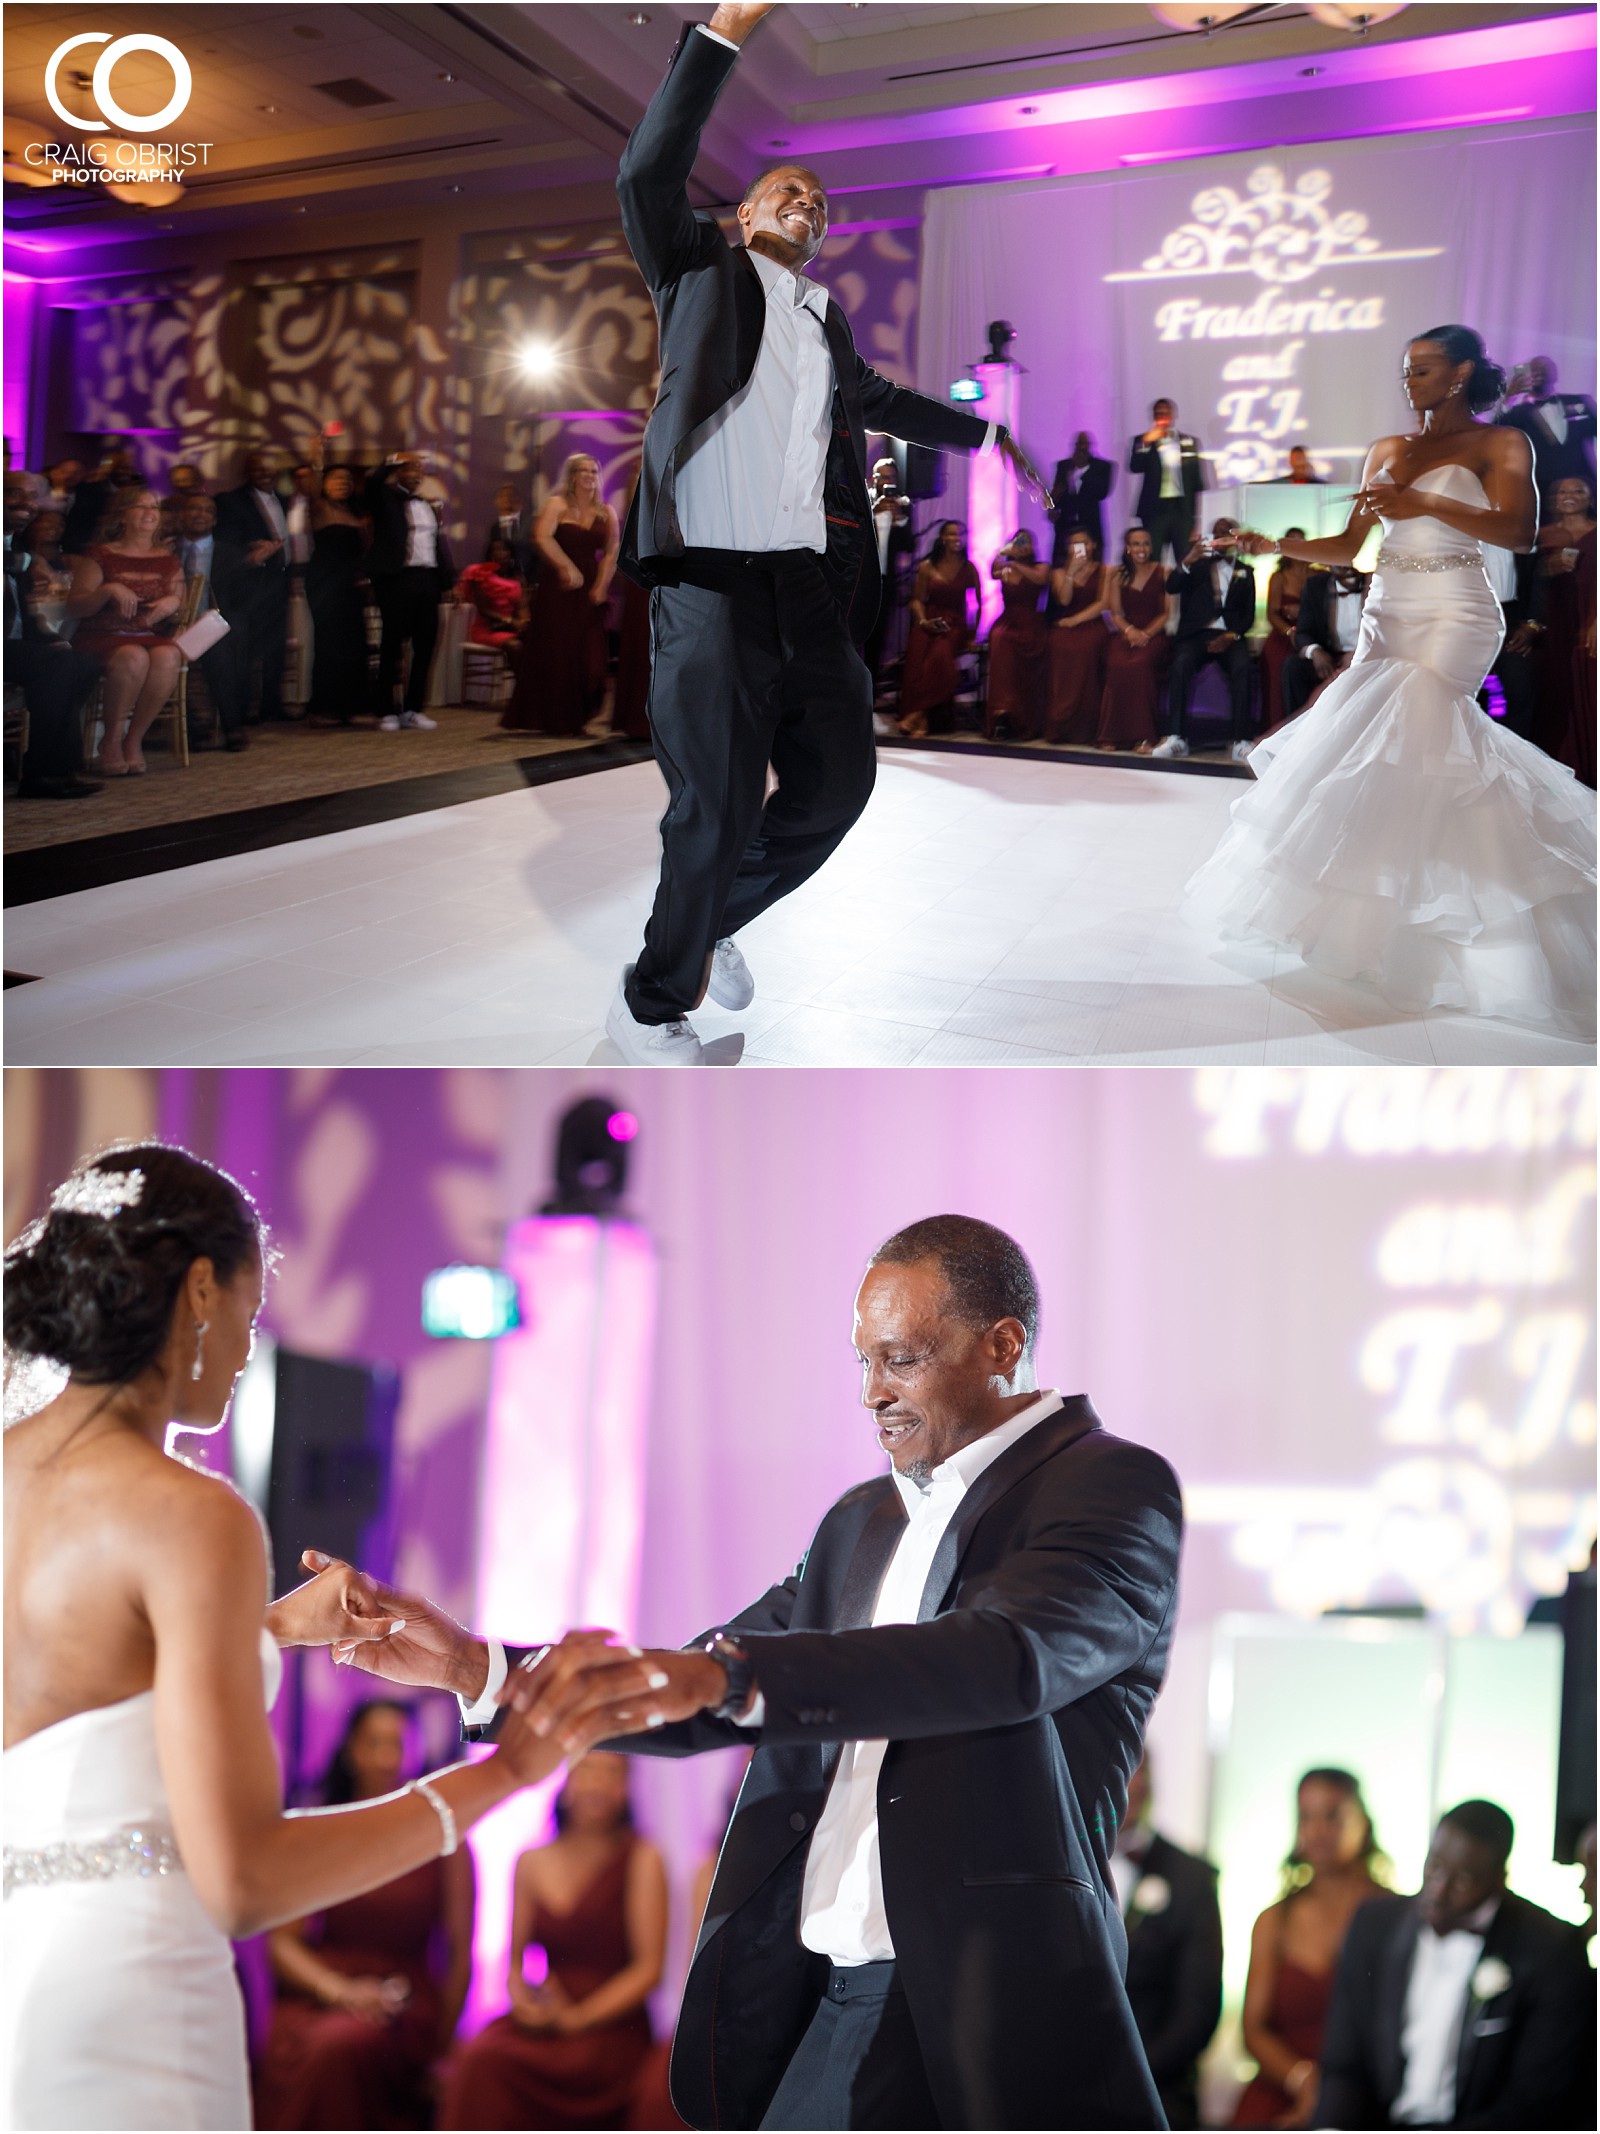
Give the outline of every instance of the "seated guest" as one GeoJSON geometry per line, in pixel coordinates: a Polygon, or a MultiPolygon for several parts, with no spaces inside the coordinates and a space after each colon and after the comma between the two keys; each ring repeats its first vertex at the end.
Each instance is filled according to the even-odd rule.
{"type": "Polygon", "coordinates": [[[1563,2129],[1593,2127],[1593,1977],[1572,1926],[1506,1889],[1506,1868],[1513,1840],[1512,1820],[1496,1804],[1473,1800],[1448,1811],[1435,1828],[1418,1896],[1382,1895],[1355,1914],[1342,1954],[1323,2046],[1316,2124],[1348,2130],[1399,2126],[1563,2129]]]}
{"type": "Polygon", "coordinates": [[[509,543],[516,561],[518,574],[525,584],[531,584],[537,571],[532,539],[531,522],[516,483],[504,482],[495,491],[494,514],[486,531],[484,556],[487,561],[492,545],[497,538],[509,543]]]}
{"type": "Polygon", "coordinates": [[[1222,2007],[1223,1951],[1216,1868],[1179,1848],[1156,1831],[1152,1821],[1149,1752],[1129,1780],[1127,1812],[1119,1829],[1111,1866],[1128,1940],[1126,1991],[1170,2128],[1199,2128],[1198,2064],[1216,2029],[1222,2007]]]}
{"type": "Polygon", "coordinates": [[[288,627],[287,517],[277,493],[274,464],[270,454],[254,450],[247,455],[244,482],[217,497],[214,597],[234,636],[234,660],[245,717],[255,722],[285,718],[284,685],[288,627]]]}
{"type": "Polygon", "coordinates": [[[366,555],[370,528],[357,509],[356,479],[349,466],[339,465],[325,469],[313,518],[312,549],[306,572],[306,595],[312,630],[312,665],[308,718],[318,726],[351,727],[370,712],[372,689],[370,648],[368,644],[366,555]]]}
{"type": "Polygon", "coordinates": [[[593,1752],[572,1765],[557,1801],[555,1841],[521,1855],[515,1871],[509,1977],[510,2009],[464,2046],[447,2077],[439,2124],[446,2129],[615,2128],[624,2125],[652,2045],[646,2002],[662,1976],[667,1918],[666,1878],[661,1856],[633,1831],[625,1758],[593,1752]],[[544,1982],[530,1985],[524,1971],[526,1952],[537,1944],[548,1961],[544,1982]]]}
{"type": "Polygon", "coordinates": [[[491,535],[485,561],[467,567],[457,585],[457,597],[473,609],[467,638],[470,644],[502,648],[515,643],[525,588],[513,543],[500,535],[491,535]]]}
{"type": "MultiPolygon", "coordinates": [[[[267,1943],[278,1995],[256,2079],[256,2126],[265,2129],[377,2128],[426,2125],[429,2106],[425,2081],[431,2064],[451,2044],[470,1980],[475,1900],[472,1852],[464,1846],[362,1896],[331,1908],[315,1923],[303,1920],[273,1930],[267,1943]]],[[[380,1697],[354,1707],[324,1781],[321,1798],[329,1807],[395,1793],[404,1778],[408,1708],[380,1697]]]]}
{"type": "Polygon", "coordinates": [[[954,724],[954,700],[960,684],[958,660],[971,640],[982,587],[967,553],[966,528],[962,521],[943,521],[930,551],[918,567],[910,607],[910,627],[902,672],[898,732],[918,739],[933,730],[948,731],[954,724]]]}
{"type": "Polygon", "coordinates": [[[1316,2069],[1340,1951],[1356,1909],[1383,1891],[1373,1869],[1382,1859],[1356,1777],[1338,1767],[1308,1770],[1297,1786],[1297,1839],[1285,1862],[1286,1892],[1259,1916],[1253,1930],[1243,2012],[1243,2039],[1259,2070],[1238,2101],[1231,2124],[1236,2128],[1309,2125],[1316,2102],[1316,2069]]]}
{"type": "MultiPolygon", "coordinates": [[[[193,590],[198,585],[191,611],[196,621],[216,607],[214,577],[216,503],[197,487],[181,503],[178,548],[187,587],[193,590]]],[[[201,655],[197,664],[216,714],[219,745],[233,753],[247,748],[232,631],[201,655]]]]}
{"type": "Polygon", "coordinates": [[[1141,755],[1151,754],[1157,738],[1161,686],[1168,654],[1166,622],[1168,574],[1155,559],[1151,535],[1136,525],[1126,533],[1120,567],[1109,574],[1109,628],[1097,745],[1104,752],[1130,749],[1141,755]]]}
{"type": "Polygon", "coordinates": [[[1032,535],[1024,528],[995,556],[990,573],[1003,587],[1003,610],[990,630],[985,733],[996,740],[1031,740],[1040,733],[1048,639],[1040,603],[1049,574],[1048,567],[1036,560],[1032,535]]]}
{"type": "Polygon", "coordinates": [[[1351,664],[1358,643],[1363,605],[1370,578],[1349,566],[1340,565],[1331,570],[1312,568],[1304,579],[1295,626],[1295,652],[1285,661],[1280,681],[1285,723],[1301,714],[1318,691],[1351,664]]]}
{"type": "Polygon", "coordinates": [[[500,723],[506,729],[565,735],[580,733],[602,708],[606,681],[605,616],[620,543],[617,515],[601,496],[599,463],[589,455],[575,454],[564,463],[559,487],[542,510],[535,526],[535,546],[542,564],[523,628],[514,693],[500,723]]]}
{"type": "Polygon", "coordinates": [[[1068,538],[1074,530],[1083,530],[1093,538],[1097,553],[1104,554],[1102,508],[1114,476],[1113,463],[1094,454],[1093,442],[1087,430],[1078,432],[1071,457],[1057,463],[1051,487],[1053,534],[1051,567],[1058,567],[1065,561],[1068,538]]]}
{"type": "Polygon", "coordinates": [[[1168,686],[1168,734],[1151,753],[1164,759],[1189,755],[1189,715],[1194,682],[1201,667],[1212,659],[1222,667],[1229,684],[1231,754],[1234,761],[1248,760],[1252,663],[1248,639],[1256,614],[1255,581],[1247,559],[1236,552],[1237,524],[1229,517],[1213,523],[1211,543],[1194,542],[1168,581],[1168,590],[1179,597],[1178,622],[1172,646],[1168,686]]]}
{"type": "MultiPolygon", "coordinates": [[[[1302,594],[1310,568],[1304,561],[1281,555],[1269,579],[1267,602],[1269,632],[1260,650],[1261,722],[1263,732],[1270,732],[1285,721],[1286,713],[1282,697],[1283,669],[1296,650],[1296,631],[1302,594]]],[[[1304,530],[1293,526],[1286,531],[1284,538],[1306,539],[1304,530]]]]}
{"type": "Polygon", "coordinates": [[[183,658],[171,631],[184,601],[183,571],[178,557],[159,540],[160,504],[153,491],[140,485],[116,488],[98,540],[74,559],[68,613],[78,619],[74,648],[93,657],[103,670],[103,737],[96,767],[102,776],[116,777],[145,773],[142,739],[170,698],[183,658]]]}
{"type": "Polygon", "coordinates": [[[20,486],[13,490],[8,477],[6,504],[8,532],[5,578],[6,682],[21,687],[27,711],[27,739],[20,766],[19,797],[49,799],[92,797],[100,787],[82,779],[82,708],[102,673],[98,661],[73,647],[63,633],[71,575],[70,561],[59,553],[65,515],[59,511],[41,512],[25,523],[26,497],[20,486]]]}
{"type": "MultiPolygon", "coordinates": [[[[1298,485],[1324,485],[1324,478],[1316,473],[1308,450],[1301,445],[1289,448],[1287,471],[1282,479],[1288,483],[1298,485]]],[[[1306,538],[1302,532],[1297,538],[1306,538]]]]}
{"type": "Polygon", "coordinates": [[[1101,565],[1098,549],[1091,535],[1081,529],[1069,535],[1065,563],[1050,575],[1051,623],[1049,634],[1048,705],[1044,738],[1050,743],[1087,745],[1095,740],[1099,727],[1107,637],[1104,616],[1110,604],[1108,573],[1101,565]]]}
{"type": "Polygon", "coordinates": [[[1550,517],[1539,533],[1532,590],[1534,717],[1532,739],[1549,755],[1584,775],[1584,782],[1593,785],[1593,742],[1581,727],[1575,658],[1579,646],[1584,540],[1588,535],[1587,569],[1593,573],[1595,517],[1592,492],[1586,480],[1566,476],[1554,484],[1550,497],[1550,517]]]}

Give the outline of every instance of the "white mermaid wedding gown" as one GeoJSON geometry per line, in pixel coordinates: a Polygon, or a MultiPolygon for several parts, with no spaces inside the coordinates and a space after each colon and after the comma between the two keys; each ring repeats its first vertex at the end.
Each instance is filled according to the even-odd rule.
{"type": "MultiPolygon", "coordinates": [[[[251,2126],[244,2015],[229,1942],[205,1912],[178,1858],[155,1746],[153,1690],[105,1707],[78,1713],[18,1742],[3,1757],[5,1966],[2,2042],[7,2126],[19,2129],[243,2129],[251,2126]]],[[[262,1658],[270,1705],[282,1665],[275,1643],[263,1630],[262,1658]]]]}
{"type": "MultiPolygon", "coordinates": [[[[1219,848],[1188,884],[1183,911],[1193,923],[1224,938],[1267,941],[1292,949],[1316,971],[1373,985],[1392,1006],[1411,1011],[1443,1007],[1593,1038],[1595,1002],[1595,795],[1563,767],[1483,714],[1473,699],[1502,642],[1503,616],[1486,577],[1481,544],[1430,517],[1383,522],[1384,535],[1352,663],[1300,718],[1256,747],[1250,761],[1257,782],[1238,800],[1219,848]]],[[[1482,508],[1489,499],[1471,470],[1451,464],[1430,471],[1412,486],[1482,508]]]]}

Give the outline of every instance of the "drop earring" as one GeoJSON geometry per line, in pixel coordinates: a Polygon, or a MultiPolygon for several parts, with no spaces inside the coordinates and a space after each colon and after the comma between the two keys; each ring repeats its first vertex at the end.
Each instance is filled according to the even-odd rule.
{"type": "Polygon", "coordinates": [[[191,1379],[198,1382],[202,1376],[204,1364],[204,1337],[208,1329],[208,1322],[197,1322],[196,1331],[196,1347],[194,1360],[191,1370],[191,1379]]]}
{"type": "Polygon", "coordinates": [[[1449,390],[1451,396],[1459,396],[1463,390],[1462,382],[1458,380],[1453,384],[1449,390]]]}

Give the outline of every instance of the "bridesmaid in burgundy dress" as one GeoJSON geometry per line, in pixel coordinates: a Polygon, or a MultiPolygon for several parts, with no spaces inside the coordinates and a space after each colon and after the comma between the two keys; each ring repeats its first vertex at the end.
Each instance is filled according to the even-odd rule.
{"type": "Polygon", "coordinates": [[[1070,535],[1064,563],[1051,573],[1051,592],[1055,610],[1050,635],[1048,712],[1045,739],[1052,744],[1086,744],[1093,741],[1098,730],[1107,635],[1101,614],[1109,606],[1108,574],[1100,565],[1098,545],[1090,534],[1078,528],[1070,535]]]}
{"type": "Polygon", "coordinates": [[[1585,739],[1576,684],[1579,674],[1574,664],[1581,633],[1582,590],[1577,570],[1586,533],[1593,541],[1595,519],[1592,496],[1584,479],[1566,476],[1552,487],[1550,520],[1539,532],[1534,608],[1538,626],[1533,652],[1536,712],[1532,737],[1547,754],[1573,768],[1587,785],[1594,782],[1592,739],[1585,739]]]}
{"type": "MultiPolygon", "coordinates": [[[[1297,559],[1282,557],[1270,578],[1267,599],[1268,634],[1262,644],[1260,658],[1263,733],[1274,731],[1287,717],[1281,691],[1282,675],[1293,648],[1301,598],[1309,567],[1297,559]]],[[[1290,527],[1282,538],[1306,539],[1304,530],[1290,527]]]]}
{"type": "Polygon", "coordinates": [[[1287,1893],[1258,1917],[1253,1932],[1243,2014],[1244,2043],[1260,2070],[1240,2096],[1232,2122],[1234,2128],[1301,2127],[1313,2123],[1317,2100],[1316,2073],[1341,1947],[1358,1906],[1385,1892],[1372,1869],[1382,1859],[1356,1777],[1343,1769],[1325,1768],[1308,1771],[1298,1785],[1297,1841],[1286,1862],[1287,1893]]]}
{"type": "Polygon", "coordinates": [[[541,511],[533,538],[543,564],[522,633],[514,694],[500,723],[503,729],[557,735],[579,734],[600,709],[606,685],[604,615],[619,546],[617,515],[600,499],[598,462],[586,455],[572,455],[564,464],[560,486],[541,511]]]}
{"type": "Polygon", "coordinates": [[[910,609],[911,626],[903,665],[898,726],[901,733],[916,738],[925,737],[935,721],[945,731],[953,723],[951,708],[959,684],[958,659],[971,640],[980,582],[966,551],[966,529],[960,521],[943,522],[933,548],[918,568],[910,609]]]}
{"type": "MultiPolygon", "coordinates": [[[[429,2066],[453,2038],[470,1979],[474,1910],[473,1856],[464,1846],[450,1857],[435,1859],[381,1888],[324,1912],[314,1935],[304,1920],[272,1931],[268,1948],[279,1994],[256,2078],[255,2123],[261,2129],[383,2128],[426,2124],[430,2106],[426,2085],[429,2066]]],[[[377,1698],[354,1708],[322,1791],[329,1806],[391,1794],[401,1783],[406,1755],[406,1707],[377,1698]]]]}
{"type": "Polygon", "coordinates": [[[556,1806],[557,1838],[520,1856],[515,1873],[509,1980],[511,2010],[488,2025],[463,2049],[448,2076],[439,2123],[445,2129],[614,2129],[626,2126],[652,2044],[645,2002],[662,1977],[667,1917],[666,1878],[660,1854],[632,1830],[626,1759],[600,1751],[572,1764],[556,1806]],[[545,1983],[531,1987],[524,1978],[524,1956],[530,1945],[542,1946],[549,1967],[545,1983]]]}
{"type": "Polygon", "coordinates": [[[97,538],[84,554],[74,557],[67,612],[79,622],[72,648],[92,655],[104,668],[102,741],[96,768],[102,777],[142,774],[146,769],[141,740],[169,699],[182,663],[182,654],[172,639],[171,626],[184,602],[184,580],[180,559],[160,537],[161,505],[153,491],[140,485],[117,490],[97,538]]]}
{"type": "Polygon", "coordinates": [[[1158,736],[1159,699],[1168,646],[1165,628],[1167,572],[1154,560],[1152,538],[1144,528],[1136,526],[1126,534],[1121,568],[1111,573],[1110,602],[1112,635],[1108,644],[1097,746],[1104,752],[1132,749],[1137,754],[1150,755],[1158,736]]]}
{"type": "Polygon", "coordinates": [[[1003,586],[1003,611],[990,630],[985,730],[987,738],[1027,741],[1037,737],[1041,727],[1048,644],[1046,625],[1038,603],[1049,576],[1049,566],[1036,560],[1032,534],[1023,528],[995,558],[990,572],[1003,586]]]}

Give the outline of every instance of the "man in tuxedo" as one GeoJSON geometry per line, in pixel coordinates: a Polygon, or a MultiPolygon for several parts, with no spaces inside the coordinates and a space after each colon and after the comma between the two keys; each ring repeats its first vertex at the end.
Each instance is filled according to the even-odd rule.
{"type": "Polygon", "coordinates": [[[511,1702],[560,1739],[602,1705],[615,1713],[627,1750],[676,1756],[755,1743],[704,1917],[677,2027],[671,2080],[678,2110],[700,2128],[1033,2127],[1161,2127],[1161,2110],[1122,1982],[1126,1946],[1108,1857],[1167,1657],[1175,1601],[1182,1504],[1173,1471],[1156,1453],[1109,1436],[1086,1398],[1039,1390],[1033,1362],[1039,1303],[1033,1271],[1014,1240],[980,1220],[942,1215],[901,1230],[875,1252],[856,1298],[854,1338],[877,1442],[890,1470],[849,1490],[826,1515],[798,1567],[756,1602],[681,1651],[638,1651],[592,1637],[524,1655],[469,1636],[425,1601],[370,1586],[373,1616],[403,1618],[403,1633],[334,1650],[386,1678],[457,1689],[470,1728],[511,1702]]]}
{"type": "Polygon", "coordinates": [[[1102,508],[1115,475],[1111,461],[1095,456],[1089,432],[1078,432],[1071,457],[1058,462],[1051,485],[1052,517],[1054,524],[1052,569],[1064,563],[1071,532],[1081,530],[1089,533],[1096,543],[1096,553],[1105,556],[1102,508]]]}
{"type": "Polygon", "coordinates": [[[897,583],[904,560],[914,553],[911,499],[902,493],[896,460],[887,455],[874,462],[869,490],[869,505],[883,591],[877,616],[863,646],[863,657],[876,689],[885,643],[897,606],[897,583]]]}
{"type": "Polygon", "coordinates": [[[1152,1813],[1149,1751],[1129,1782],[1127,1811],[1119,1828],[1111,1866],[1128,1940],[1126,1983],[1128,1997],[1168,2124],[1175,2129],[1199,2128],[1198,2063],[1215,2032],[1222,2007],[1223,1950],[1216,1867],[1181,1849],[1155,1830],[1152,1813]]]}
{"type": "Polygon", "coordinates": [[[736,212],[744,244],[731,247],[712,217],[694,212],[686,190],[701,136],[748,35],[770,10],[771,0],[723,1],[710,23],[686,30],[663,83],[623,152],[617,182],[624,232],[659,312],[662,372],[621,550],[621,569],[653,590],[650,727],[669,798],[662,824],[661,878],[638,961],[624,972],[605,1027],[630,1062],[698,1064],[704,1057],[687,1015],[706,993],[729,1010],[749,1005],[755,983],[732,936],[822,867],[866,806],[875,777],[871,679],[858,651],[878,613],[882,585],[865,483],[868,428],[936,449],[976,450],[997,442],[1043,499],[1042,484],[1012,442],[983,420],[884,380],[858,356],[843,312],[805,272],[827,236],[828,198],[814,173],[793,165],[770,167],[754,178],[736,212]],[[769,764],[778,783],[766,800],[769,764]]]}
{"type": "Polygon", "coordinates": [[[535,555],[532,544],[532,523],[523,505],[521,495],[515,484],[508,482],[500,485],[495,492],[495,511],[486,528],[484,554],[485,561],[495,540],[506,540],[515,554],[519,571],[525,583],[532,584],[535,571],[535,555]]]}
{"type": "MultiPolygon", "coordinates": [[[[216,546],[215,542],[216,504],[204,491],[196,489],[185,496],[180,507],[178,550],[188,585],[198,580],[200,589],[193,616],[196,621],[218,606],[215,590],[216,546]]],[[[239,685],[234,634],[230,625],[229,633],[202,654],[197,662],[217,717],[218,743],[229,752],[241,752],[249,746],[239,685]]]]}
{"type": "Polygon", "coordinates": [[[382,730],[433,730],[437,724],[422,710],[438,629],[438,606],[455,579],[449,548],[432,504],[419,493],[426,471],[421,455],[402,452],[373,472],[365,488],[374,533],[366,567],[382,622],[377,688],[382,730]],[[407,644],[412,650],[402,703],[396,703],[400,669],[407,644]]]}
{"type": "Polygon", "coordinates": [[[1287,471],[1279,480],[1292,485],[1325,485],[1324,478],[1316,473],[1310,454],[1305,447],[1296,445],[1290,448],[1287,457],[1287,471]]]}
{"type": "Polygon", "coordinates": [[[82,707],[104,671],[98,661],[74,648],[40,613],[34,589],[33,529],[43,514],[33,514],[27,479],[20,474],[6,474],[4,486],[4,570],[5,682],[21,687],[28,713],[27,744],[21,758],[18,797],[49,799],[93,797],[102,787],[82,777],[82,707]]]}
{"type": "Polygon", "coordinates": [[[276,491],[276,471],[269,453],[254,450],[247,456],[244,482],[216,498],[216,544],[212,581],[218,607],[228,621],[234,640],[232,664],[244,717],[256,722],[284,719],[284,677],[288,620],[287,517],[276,491]]]}
{"type": "Polygon", "coordinates": [[[1168,681],[1168,734],[1151,752],[1157,758],[1179,758],[1191,753],[1187,731],[1194,680],[1203,664],[1214,659],[1227,675],[1230,695],[1232,759],[1248,760],[1251,705],[1252,659],[1247,640],[1256,612],[1255,581],[1247,558],[1237,553],[1237,522],[1223,517],[1214,522],[1209,546],[1196,539],[1168,580],[1168,592],[1178,596],[1179,608],[1168,681]]]}
{"type": "Polygon", "coordinates": [[[1284,665],[1282,682],[1285,722],[1299,715],[1318,689],[1348,667],[1355,653],[1369,578],[1346,564],[1329,569],[1314,568],[1308,573],[1296,621],[1295,649],[1284,665]]]}
{"type": "Polygon", "coordinates": [[[1176,404],[1163,397],[1152,404],[1150,427],[1133,441],[1129,466],[1140,482],[1136,517],[1150,534],[1155,561],[1161,562],[1164,548],[1170,546],[1175,563],[1179,563],[1198,535],[1198,496],[1208,487],[1198,438],[1176,429],[1176,404]]]}
{"type": "Polygon", "coordinates": [[[1555,482],[1570,475],[1586,480],[1593,490],[1595,479],[1596,408],[1588,397],[1556,393],[1557,369],[1551,358],[1539,355],[1516,370],[1508,384],[1511,395],[1518,400],[1498,418],[1502,425],[1521,429],[1528,436],[1534,452],[1536,486],[1546,505],[1555,482]]]}
{"type": "Polygon", "coordinates": [[[1353,1919],[1342,1950],[1324,2039],[1315,2125],[1345,2130],[1398,2126],[1529,2129],[1593,2126],[1592,1975],[1573,1927],[1506,1889],[1506,1867],[1513,1839],[1512,1819],[1491,1802],[1473,1800],[1447,1812],[1435,1830],[1417,1897],[1383,1896],[1363,1905],[1353,1919]]]}

